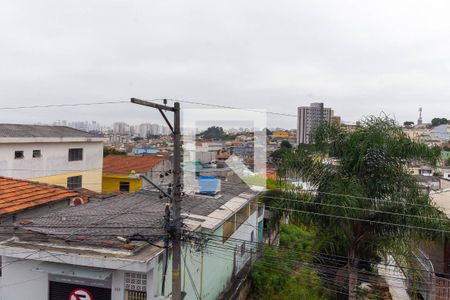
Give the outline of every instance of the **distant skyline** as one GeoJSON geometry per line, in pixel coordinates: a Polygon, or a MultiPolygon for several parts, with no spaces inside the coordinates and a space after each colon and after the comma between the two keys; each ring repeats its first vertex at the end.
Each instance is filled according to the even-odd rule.
{"type": "MultiPolygon", "coordinates": [[[[126,100],[134,96],[143,99],[172,98],[292,114],[296,114],[297,108],[313,102],[323,102],[346,122],[354,122],[368,115],[378,115],[383,112],[394,117],[401,123],[406,120],[417,121],[419,107],[423,107],[423,121],[428,122],[434,117],[450,117],[450,39],[450,20],[447,15],[450,5],[448,1],[368,1],[299,0],[270,2],[266,1],[181,1],[121,1],[101,0],[88,2],[47,0],[37,1],[2,1],[0,12],[1,43],[0,106],[23,106],[44,104],[77,103],[126,100]]],[[[59,120],[94,120],[107,125],[119,120],[129,123],[164,123],[157,111],[130,104],[110,105],[64,108],[0,110],[0,122],[20,123],[51,122],[59,120]]],[[[268,119],[268,127],[296,128],[296,118],[271,115],[268,119]]],[[[192,104],[181,107],[199,107],[192,104]]]]}

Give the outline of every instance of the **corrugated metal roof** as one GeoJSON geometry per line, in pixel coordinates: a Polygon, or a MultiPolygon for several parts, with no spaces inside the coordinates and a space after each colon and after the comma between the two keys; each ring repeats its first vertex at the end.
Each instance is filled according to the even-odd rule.
{"type": "Polygon", "coordinates": [[[44,184],[20,179],[16,179],[0,176],[0,215],[4,215],[21,211],[33,207],[52,202],[58,201],[77,196],[79,196],[79,193],[67,189],[63,187],[44,184]]]}
{"type": "Polygon", "coordinates": [[[165,157],[160,155],[135,156],[117,155],[109,155],[104,158],[103,163],[103,173],[105,174],[128,175],[133,170],[139,173],[145,173],[149,171],[159,163],[165,159],[165,157]]]}
{"type": "Polygon", "coordinates": [[[98,137],[100,136],[86,132],[69,127],[65,126],[58,126],[38,125],[16,124],[0,124],[0,137],[7,137],[11,138],[20,137],[41,137],[39,138],[48,137],[58,137],[56,138],[65,137],[98,137]]]}

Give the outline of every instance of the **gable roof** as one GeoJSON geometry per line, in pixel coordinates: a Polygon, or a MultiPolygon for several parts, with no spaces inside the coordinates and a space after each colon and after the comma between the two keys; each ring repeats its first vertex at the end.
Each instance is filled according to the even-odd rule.
{"type": "Polygon", "coordinates": [[[73,197],[79,196],[79,193],[67,189],[63,187],[39,183],[20,179],[16,179],[0,176],[0,215],[4,215],[19,212],[26,209],[44,204],[67,199],[73,197]]]}
{"type": "Polygon", "coordinates": [[[145,173],[149,171],[166,158],[161,155],[132,156],[120,155],[109,155],[104,158],[103,163],[103,174],[129,175],[133,170],[139,173],[145,173]]]}
{"type": "Polygon", "coordinates": [[[38,125],[16,124],[0,124],[0,137],[9,138],[25,137],[26,138],[52,138],[71,137],[98,138],[98,135],[93,134],[65,126],[58,126],[38,125]]]}

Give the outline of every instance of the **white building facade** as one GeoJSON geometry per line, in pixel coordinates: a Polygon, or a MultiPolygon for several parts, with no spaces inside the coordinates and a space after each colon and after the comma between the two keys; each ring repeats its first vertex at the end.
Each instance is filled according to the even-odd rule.
{"type": "Polygon", "coordinates": [[[48,126],[0,124],[0,176],[24,179],[63,186],[70,188],[86,188],[97,192],[101,191],[103,155],[103,143],[106,139],[68,127],[56,126],[48,126]]]}

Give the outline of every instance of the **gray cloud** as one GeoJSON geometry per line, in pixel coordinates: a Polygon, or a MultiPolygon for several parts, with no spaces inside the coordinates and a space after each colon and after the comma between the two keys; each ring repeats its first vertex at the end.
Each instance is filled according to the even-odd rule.
{"type": "MultiPolygon", "coordinates": [[[[2,2],[0,12],[0,83],[0,104],[6,106],[122,100],[132,97],[151,98],[175,98],[269,110],[295,114],[296,107],[313,101],[309,96],[323,101],[345,120],[354,121],[365,115],[378,114],[382,111],[395,115],[398,120],[416,119],[418,106],[424,107],[424,118],[450,115],[449,94],[450,62],[450,20],[447,16],[450,6],[448,1],[257,1],[89,1],[19,1],[2,2]]],[[[0,122],[25,122],[66,120],[97,120],[104,123],[120,120],[136,123],[161,119],[150,109],[121,104],[117,105],[56,109],[0,111],[0,122]]],[[[270,126],[295,127],[295,119],[269,116],[270,126]]]]}

